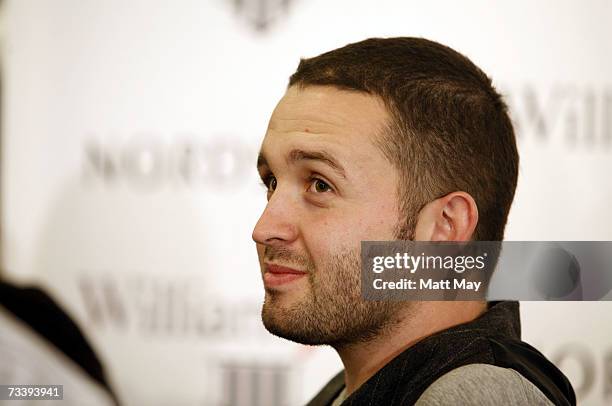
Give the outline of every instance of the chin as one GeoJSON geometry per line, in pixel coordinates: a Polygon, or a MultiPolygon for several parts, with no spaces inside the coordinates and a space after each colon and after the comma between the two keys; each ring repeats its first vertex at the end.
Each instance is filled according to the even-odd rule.
{"type": "Polygon", "coordinates": [[[308,345],[319,345],[324,343],[320,342],[312,337],[300,321],[299,316],[295,314],[297,306],[291,303],[296,301],[289,300],[287,293],[279,294],[266,294],[266,299],[262,308],[262,321],[267,331],[276,336],[298,343],[308,345]]]}
{"type": "Polygon", "coordinates": [[[299,344],[315,346],[328,344],[327,340],[321,340],[314,337],[307,332],[301,331],[298,329],[291,328],[283,323],[278,323],[277,320],[269,319],[264,319],[264,326],[268,332],[276,336],[299,344]]]}
{"type": "Polygon", "coordinates": [[[265,292],[264,307],[270,308],[270,310],[274,309],[278,309],[282,312],[284,308],[286,313],[290,308],[294,310],[301,308],[303,303],[308,302],[308,291],[307,287],[301,286],[296,286],[291,289],[281,289],[274,287],[265,287],[265,292]]]}

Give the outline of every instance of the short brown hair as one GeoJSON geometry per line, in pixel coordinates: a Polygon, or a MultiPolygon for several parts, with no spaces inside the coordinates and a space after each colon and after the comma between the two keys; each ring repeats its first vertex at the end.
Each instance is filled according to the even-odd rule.
{"type": "Polygon", "coordinates": [[[474,239],[498,241],[503,239],[505,225],[515,191],[518,174],[518,155],[514,132],[505,103],[493,87],[490,79],[466,57],[448,47],[426,39],[402,37],[385,39],[375,38],[348,45],[309,59],[302,59],[295,73],[290,77],[289,86],[329,85],[342,89],[359,91],[380,97],[389,111],[392,118],[376,141],[382,152],[399,171],[403,178],[399,188],[402,212],[405,217],[398,239],[413,239],[416,217],[421,208],[430,201],[454,191],[461,190],[470,194],[476,201],[480,213],[474,239]]]}

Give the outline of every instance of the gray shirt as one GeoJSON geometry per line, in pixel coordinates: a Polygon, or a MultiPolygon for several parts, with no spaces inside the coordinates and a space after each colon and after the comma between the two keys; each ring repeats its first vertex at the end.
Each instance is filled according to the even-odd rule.
{"type": "MultiPolygon", "coordinates": [[[[416,402],[416,406],[467,405],[488,405],[497,406],[501,405],[516,406],[528,405],[539,406],[554,406],[552,402],[533,384],[513,369],[500,367],[488,364],[469,364],[453,370],[438,378],[434,383],[430,385],[416,402]]],[[[332,406],[340,406],[348,396],[345,387],[333,401],[332,406]]]]}
{"type": "Polygon", "coordinates": [[[453,370],[442,376],[429,386],[416,402],[417,406],[451,405],[505,405],[509,406],[530,405],[554,405],[534,384],[512,369],[486,364],[469,364],[453,370]]]}

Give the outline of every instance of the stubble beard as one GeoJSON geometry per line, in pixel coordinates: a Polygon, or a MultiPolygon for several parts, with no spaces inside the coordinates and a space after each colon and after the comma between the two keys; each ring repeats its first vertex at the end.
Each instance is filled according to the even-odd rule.
{"type": "Polygon", "coordinates": [[[291,265],[299,265],[308,272],[307,276],[308,290],[303,297],[288,305],[282,304],[285,299],[282,295],[295,293],[267,290],[262,312],[262,318],[264,325],[269,332],[283,338],[306,345],[329,345],[337,349],[370,341],[385,334],[399,323],[400,303],[387,301],[365,301],[361,296],[361,277],[360,258],[357,250],[348,250],[332,255],[324,261],[319,269],[315,269],[313,262],[309,259],[281,249],[273,249],[267,247],[264,255],[269,261],[278,258],[288,260],[291,265]]]}

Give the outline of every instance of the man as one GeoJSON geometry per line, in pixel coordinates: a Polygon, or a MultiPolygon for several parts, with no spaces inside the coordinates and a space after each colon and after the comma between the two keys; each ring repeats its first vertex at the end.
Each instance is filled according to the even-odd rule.
{"type": "Polygon", "coordinates": [[[518,302],[406,302],[364,301],[360,295],[360,242],[366,240],[405,240],[438,241],[501,240],[517,182],[518,160],[515,138],[505,105],[485,74],[463,56],[443,45],[420,38],[368,39],[303,61],[290,79],[288,90],[274,110],[261,149],[257,167],[267,190],[268,203],[253,232],[258,251],[266,294],[262,312],[263,324],[273,334],[307,345],[331,345],[338,353],[345,367],[309,404],[313,405],[500,404],[576,404],[569,380],[537,351],[521,341],[518,302]]]}

